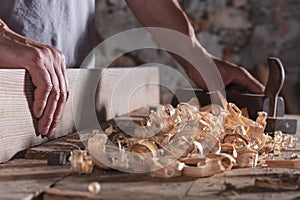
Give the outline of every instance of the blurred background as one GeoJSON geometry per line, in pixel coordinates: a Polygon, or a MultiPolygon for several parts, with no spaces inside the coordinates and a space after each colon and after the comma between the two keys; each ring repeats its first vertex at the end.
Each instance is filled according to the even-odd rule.
{"type": "MultiPolygon", "coordinates": [[[[179,0],[180,4],[186,12],[195,30],[200,43],[211,53],[217,56],[240,65],[247,69],[265,85],[268,75],[268,70],[266,61],[268,56],[274,56],[280,58],[285,68],[286,74],[286,79],[281,94],[285,98],[286,106],[286,113],[293,114],[300,114],[300,94],[299,90],[300,86],[300,0],[179,0]]],[[[115,0],[96,0],[97,9],[96,12],[96,22],[97,30],[101,38],[104,39],[126,30],[134,28],[141,27],[127,6],[125,1],[115,0]]],[[[145,63],[159,63],[171,66],[180,71],[182,70],[167,53],[160,50],[151,50],[141,50],[122,56],[112,64],[116,67],[126,67],[139,65],[145,63]]],[[[170,76],[161,69],[161,75],[171,88],[175,88],[183,86],[180,80],[170,76]]],[[[161,102],[164,103],[170,102],[172,95],[162,88],[161,102]]]]}

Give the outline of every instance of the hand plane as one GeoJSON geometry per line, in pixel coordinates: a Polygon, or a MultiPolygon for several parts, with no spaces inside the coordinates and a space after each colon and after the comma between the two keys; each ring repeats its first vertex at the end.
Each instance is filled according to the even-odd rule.
{"type": "MultiPolygon", "coordinates": [[[[268,81],[265,90],[264,94],[254,94],[240,93],[226,92],[226,98],[228,102],[235,103],[240,109],[246,108],[249,116],[251,119],[255,120],[259,111],[263,111],[268,114],[267,123],[265,130],[265,132],[272,133],[276,131],[281,131],[285,133],[292,134],[296,134],[297,123],[296,119],[284,119],[285,109],[285,105],[283,97],[278,96],[281,89],[283,85],[285,78],[285,72],[283,66],[281,62],[278,58],[270,57],[268,59],[269,72],[268,81]]],[[[181,102],[185,101],[186,102],[190,100],[191,98],[196,96],[201,106],[204,106],[212,103],[211,100],[213,95],[215,100],[218,95],[218,91],[207,92],[201,89],[179,88],[176,92],[172,101],[173,106],[177,105],[179,101],[181,102]]],[[[221,102],[212,102],[222,105],[221,102]]]]}

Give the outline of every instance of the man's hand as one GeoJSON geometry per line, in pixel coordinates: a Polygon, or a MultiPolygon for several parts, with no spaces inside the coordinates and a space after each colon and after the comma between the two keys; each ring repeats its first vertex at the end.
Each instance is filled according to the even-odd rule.
{"type": "Polygon", "coordinates": [[[0,21],[0,66],[4,68],[11,68],[18,69],[22,68],[27,69],[31,77],[32,82],[35,87],[33,107],[33,113],[36,118],[38,118],[38,133],[44,136],[50,136],[53,132],[62,115],[63,110],[68,97],[68,84],[65,67],[65,59],[63,53],[51,47],[42,44],[19,35],[10,30],[1,19],[0,21]]]}
{"type": "Polygon", "coordinates": [[[224,85],[229,87],[228,88],[231,90],[237,92],[245,92],[257,94],[263,94],[264,92],[265,87],[256,79],[244,68],[238,66],[230,62],[228,62],[224,60],[219,59],[213,56],[211,56],[211,57],[217,66],[223,79],[224,85]]]}
{"type": "MultiPolygon", "coordinates": [[[[244,93],[263,94],[265,88],[263,84],[262,84],[256,79],[244,68],[238,66],[232,63],[215,57],[211,55],[206,52],[208,59],[212,59],[216,65],[219,71],[223,81],[225,88],[232,92],[244,93]]],[[[170,53],[177,61],[180,65],[184,67],[187,74],[196,85],[203,89],[208,90],[207,86],[203,78],[195,68],[188,62],[184,59],[177,55],[170,53]]]]}

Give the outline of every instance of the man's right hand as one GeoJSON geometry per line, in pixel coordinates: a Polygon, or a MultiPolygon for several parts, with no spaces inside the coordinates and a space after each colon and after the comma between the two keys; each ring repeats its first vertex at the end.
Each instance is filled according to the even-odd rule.
{"type": "Polygon", "coordinates": [[[62,115],[65,104],[68,98],[69,91],[68,90],[68,83],[66,75],[65,60],[63,53],[56,49],[29,39],[19,35],[9,29],[1,19],[0,22],[0,66],[3,68],[9,68],[18,69],[22,68],[28,70],[32,80],[33,85],[35,86],[33,108],[33,113],[36,118],[38,118],[38,133],[44,136],[50,136],[53,132],[59,121],[62,115]]]}

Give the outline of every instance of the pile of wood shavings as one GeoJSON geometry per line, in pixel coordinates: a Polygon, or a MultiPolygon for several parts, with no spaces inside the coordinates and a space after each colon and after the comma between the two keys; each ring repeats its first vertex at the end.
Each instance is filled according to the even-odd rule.
{"type": "Polygon", "coordinates": [[[94,130],[94,135],[89,139],[87,149],[94,159],[96,165],[102,168],[108,166],[116,169],[135,172],[149,172],[154,176],[169,178],[177,176],[206,177],[219,173],[225,170],[230,170],[234,167],[255,167],[264,163],[265,160],[270,159],[270,155],[279,155],[280,151],[288,147],[295,147],[294,138],[289,135],[285,135],[278,131],[272,137],[264,133],[267,115],[265,112],[259,112],[255,121],[243,116],[241,110],[234,104],[226,102],[224,109],[220,106],[214,104],[200,108],[192,101],[188,103],[181,103],[175,108],[169,104],[156,106],[156,112],[151,112],[148,117],[146,123],[138,127],[130,134],[125,133],[116,127],[111,125],[105,130],[105,134],[101,134],[94,130]]]}

